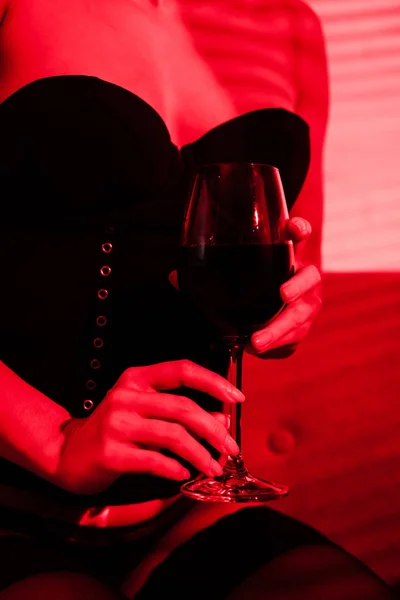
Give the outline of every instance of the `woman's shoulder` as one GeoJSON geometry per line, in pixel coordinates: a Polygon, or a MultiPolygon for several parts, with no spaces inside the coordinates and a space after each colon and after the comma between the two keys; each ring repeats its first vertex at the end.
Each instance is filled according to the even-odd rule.
{"type": "Polygon", "coordinates": [[[300,17],[306,21],[312,22],[319,23],[320,21],[319,17],[313,7],[307,2],[303,0],[286,0],[286,3],[288,6],[296,11],[298,17],[300,17]]]}
{"type": "Polygon", "coordinates": [[[290,0],[290,4],[292,5],[298,28],[297,30],[299,34],[305,37],[311,36],[323,39],[323,31],[321,19],[315,10],[307,3],[302,0],[290,0]]]}
{"type": "Polygon", "coordinates": [[[262,0],[257,0],[253,6],[253,10],[255,10],[255,16],[263,15],[270,20],[272,15],[288,26],[290,31],[297,37],[303,38],[310,35],[322,35],[322,25],[321,20],[318,14],[311,5],[302,0],[272,0],[268,1],[262,0]]]}
{"type": "Polygon", "coordinates": [[[283,12],[292,17],[305,22],[309,22],[319,23],[320,19],[317,13],[311,5],[306,0],[270,0],[266,2],[263,0],[256,0],[255,5],[259,7],[259,9],[267,11],[274,10],[283,12]]]}

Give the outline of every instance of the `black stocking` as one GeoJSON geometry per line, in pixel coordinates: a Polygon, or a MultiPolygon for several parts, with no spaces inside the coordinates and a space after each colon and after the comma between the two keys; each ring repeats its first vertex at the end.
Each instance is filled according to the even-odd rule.
{"type": "Polygon", "coordinates": [[[383,582],[356,559],[330,542],[315,530],[291,518],[264,507],[241,509],[222,519],[207,529],[200,532],[173,552],[153,573],[134,600],[148,600],[163,596],[181,600],[294,600],[392,600],[396,595],[383,582]]]}

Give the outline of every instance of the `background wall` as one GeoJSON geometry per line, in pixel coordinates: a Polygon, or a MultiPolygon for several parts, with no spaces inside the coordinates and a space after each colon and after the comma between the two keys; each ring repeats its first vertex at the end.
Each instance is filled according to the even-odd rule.
{"type": "Polygon", "coordinates": [[[326,199],[323,244],[323,266],[326,271],[400,271],[400,0],[308,0],[309,4],[321,18],[326,38],[331,84],[331,111],[326,148],[326,199]]]}

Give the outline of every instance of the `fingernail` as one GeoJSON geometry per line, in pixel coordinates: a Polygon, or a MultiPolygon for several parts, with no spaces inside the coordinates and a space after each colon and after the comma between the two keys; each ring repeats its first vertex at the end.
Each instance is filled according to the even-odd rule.
{"type": "Polygon", "coordinates": [[[213,460],[210,466],[210,472],[212,476],[218,476],[222,475],[223,471],[223,469],[219,463],[214,460],[213,460]]]}
{"type": "Polygon", "coordinates": [[[228,431],[230,427],[230,418],[228,415],[224,414],[218,414],[214,416],[228,431]]]}
{"type": "Polygon", "coordinates": [[[189,471],[185,469],[185,470],[181,472],[180,480],[181,478],[181,480],[185,480],[190,478],[190,473],[189,471]]]}
{"type": "Polygon", "coordinates": [[[293,290],[291,285],[285,285],[281,287],[281,295],[283,300],[286,301],[290,301],[294,295],[294,290],[293,290]]]}
{"type": "Polygon", "coordinates": [[[225,444],[224,444],[227,454],[232,455],[236,455],[240,453],[240,449],[236,442],[232,438],[228,438],[225,442],[225,444]]]}
{"type": "Polygon", "coordinates": [[[241,391],[234,387],[230,387],[228,392],[231,397],[234,401],[241,402],[242,402],[245,400],[245,396],[244,395],[241,391]]]}
{"type": "Polygon", "coordinates": [[[258,350],[263,350],[269,343],[271,339],[271,335],[265,333],[261,335],[257,335],[252,338],[252,343],[254,347],[258,350]]]}
{"type": "Polygon", "coordinates": [[[294,218],[293,220],[292,218],[292,223],[299,229],[302,234],[304,234],[308,231],[308,227],[304,220],[300,218],[294,218]]]}

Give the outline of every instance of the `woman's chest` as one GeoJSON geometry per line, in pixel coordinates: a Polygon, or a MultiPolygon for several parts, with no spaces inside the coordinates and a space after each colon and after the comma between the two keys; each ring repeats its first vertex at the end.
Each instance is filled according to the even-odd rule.
{"type": "Polygon", "coordinates": [[[127,89],[143,99],[159,113],[167,125],[174,143],[180,147],[195,140],[212,128],[245,112],[261,108],[279,106],[293,111],[295,106],[292,41],[290,21],[279,13],[258,19],[249,14],[236,12],[227,5],[184,3],[180,6],[171,4],[165,11],[157,10],[149,3],[126,0],[95,2],[91,0],[43,0],[36,2],[16,0],[3,26],[2,43],[6,67],[0,79],[0,100],[29,82],[39,78],[64,74],[78,74],[95,76],[127,89]]]}

